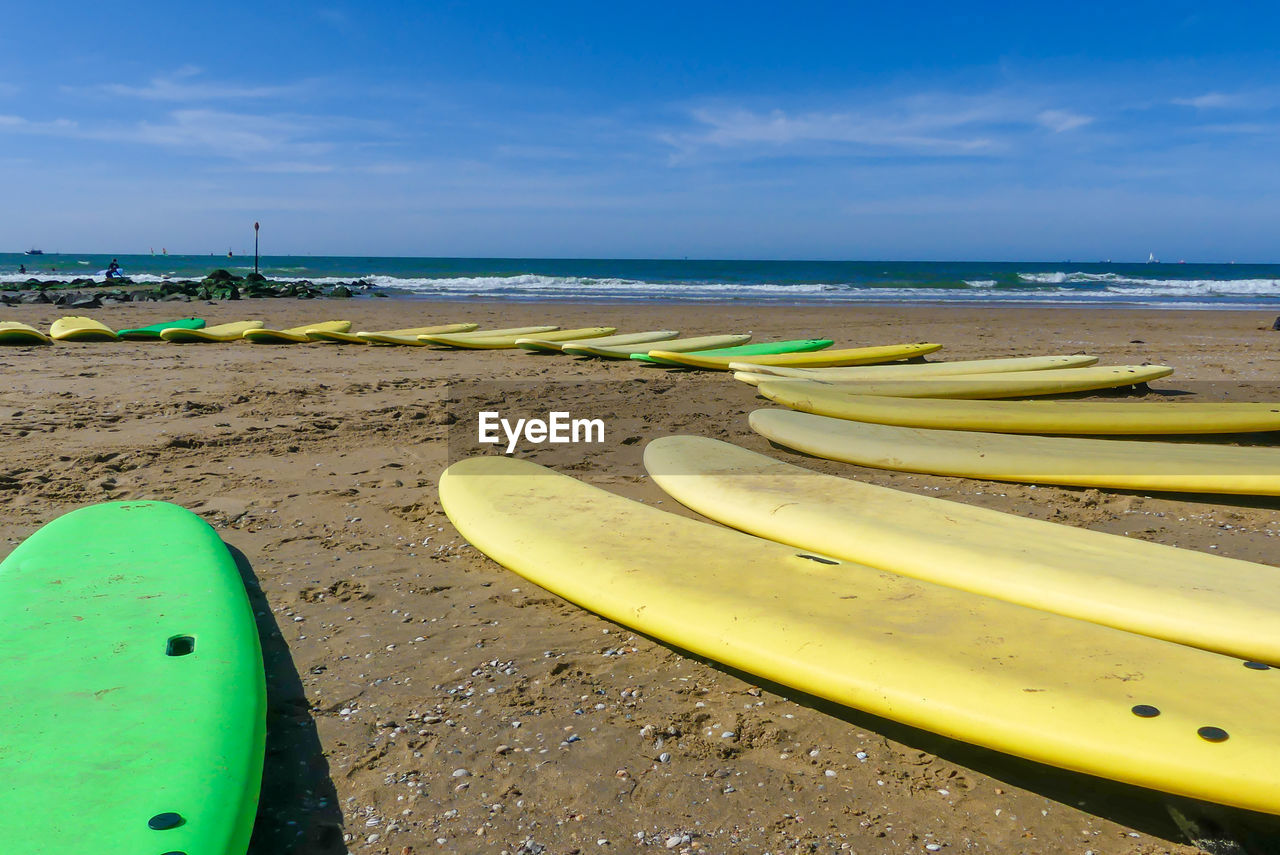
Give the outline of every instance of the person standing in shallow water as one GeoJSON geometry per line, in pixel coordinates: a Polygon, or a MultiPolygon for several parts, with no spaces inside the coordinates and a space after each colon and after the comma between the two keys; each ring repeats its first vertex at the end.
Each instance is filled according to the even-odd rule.
{"type": "Polygon", "coordinates": [[[106,271],[106,279],[116,278],[121,275],[121,270],[117,259],[113,258],[106,271]]]}

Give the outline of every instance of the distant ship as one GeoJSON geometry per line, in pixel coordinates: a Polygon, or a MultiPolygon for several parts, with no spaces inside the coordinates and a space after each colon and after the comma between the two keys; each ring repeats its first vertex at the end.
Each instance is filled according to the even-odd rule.
{"type": "Polygon", "coordinates": [[[44,254],[43,250],[32,248],[28,250],[23,254],[30,256],[36,256],[44,254]]]}

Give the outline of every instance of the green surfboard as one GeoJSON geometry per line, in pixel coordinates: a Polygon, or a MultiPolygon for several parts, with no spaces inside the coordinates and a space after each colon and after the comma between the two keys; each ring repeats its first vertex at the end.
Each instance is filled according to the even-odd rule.
{"type": "Polygon", "coordinates": [[[166,329],[201,329],[205,327],[205,320],[198,318],[187,318],[177,320],[158,323],[142,327],[118,330],[117,333],[121,338],[129,340],[161,340],[160,333],[166,329]]]}
{"type": "MultiPolygon", "coordinates": [[[[808,339],[806,340],[795,340],[764,342],[700,351],[696,352],[701,356],[752,356],[822,350],[832,345],[835,341],[828,339],[808,339]]],[[[668,364],[674,364],[661,359],[651,357],[646,353],[634,353],[630,358],[634,360],[668,364]]],[[[662,348],[655,346],[655,351],[662,348]]]]}
{"type": "Polygon", "coordinates": [[[188,510],[162,502],[136,501],[94,505],[64,515],[37,531],[0,563],[0,695],[8,712],[0,736],[0,772],[6,812],[13,819],[5,836],[4,851],[66,855],[91,851],[99,855],[182,853],[186,855],[244,855],[257,807],[264,755],[265,693],[263,664],[254,617],[234,560],[214,530],[188,510]]]}

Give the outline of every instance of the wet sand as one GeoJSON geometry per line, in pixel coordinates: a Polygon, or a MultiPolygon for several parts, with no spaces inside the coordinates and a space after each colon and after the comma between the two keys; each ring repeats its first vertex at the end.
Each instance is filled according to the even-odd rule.
{"type": "MultiPolygon", "coordinates": [[[[721,438],[819,470],[1021,514],[1254,561],[1275,562],[1280,505],[1271,500],[1170,496],[1005,484],[877,471],[794,456],[749,431],[746,415],[765,402],[726,375],[511,351],[467,352],[337,345],[187,345],[125,342],[0,349],[1,556],[46,521],[86,503],[156,498],[188,506],[212,524],[241,559],[262,632],[269,687],[268,758],[254,853],[595,852],[927,852],[1130,853],[1191,852],[1166,806],[1200,819],[1209,836],[1271,834],[1267,823],[1015,760],[850,711],[703,662],[563,602],[486,559],[458,537],[440,508],[434,484],[449,459],[473,447],[475,402],[558,409],[606,420],[604,444],[532,450],[524,454],[609,490],[691,516],[642,477],[641,453],[648,439],[680,432],[721,438]]],[[[624,330],[676,328],[688,333],[753,331],[757,339],[828,336],[840,346],[941,341],[946,360],[1087,351],[1109,364],[1155,362],[1177,367],[1153,392],[1189,391],[1204,400],[1278,400],[1279,337],[1266,313],[944,307],[829,307],[513,304],[368,299],[126,305],[87,312],[116,329],[196,313],[214,323],[258,317],[276,328],[341,317],[366,330],[471,320],[486,326],[609,324],[624,330]]],[[[44,327],[64,313],[51,306],[16,306],[3,317],[44,327]]]]}

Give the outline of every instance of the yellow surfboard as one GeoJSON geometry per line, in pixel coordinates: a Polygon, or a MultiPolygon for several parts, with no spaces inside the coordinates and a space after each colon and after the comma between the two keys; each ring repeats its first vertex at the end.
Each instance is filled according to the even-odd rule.
{"type": "MultiPolygon", "coordinates": [[[[739,345],[751,341],[751,334],[719,334],[663,341],[662,345],[664,352],[676,352],[681,353],[739,345]]],[[[642,343],[630,345],[602,346],[588,343],[584,344],[566,344],[562,351],[574,355],[616,359],[630,359],[631,355],[637,353],[648,353],[652,348],[648,343],[642,343]]]]}
{"type": "MultiPolygon", "coordinates": [[[[988,359],[945,362],[916,363],[901,365],[881,365],[846,367],[813,368],[740,362],[730,362],[729,370],[757,375],[762,379],[767,376],[788,377],[826,382],[849,379],[856,380],[907,379],[953,375],[1001,373],[1094,366],[1098,361],[1097,357],[1086,355],[1060,355],[1052,356],[988,359]]],[[[739,378],[754,385],[752,380],[739,378]]]]}
{"type": "Polygon", "coordinates": [[[313,341],[323,341],[362,344],[385,343],[377,341],[377,337],[414,337],[416,342],[416,336],[427,334],[468,332],[477,328],[479,324],[471,323],[450,324],[373,332],[363,331],[353,333],[311,328],[306,331],[307,338],[313,341]]]}
{"type": "Polygon", "coordinates": [[[456,462],[440,477],[440,502],[454,525],[474,546],[513,572],[599,615],[701,656],[819,697],[949,737],[1059,767],[1170,793],[1260,811],[1280,814],[1280,682],[1275,671],[1247,668],[1241,660],[905,577],[775,543],[645,506],[520,459],[490,455],[456,462]]]}
{"type": "Polygon", "coordinates": [[[245,332],[249,330],[260,329],[264,326],[263,322],[255,320],[226,323],[200,329],[172,328],[165,329],[160,332],[160,338],[168,342],[183,343],[222,342],[236,341],[242,339],[245,332]]]}
{"type": "Polygon", "coordinates": [[[728,370],[733,363],[769,366],[807,366],[811,367],[867,365],[882,362],[889,362],[922,356],[939,350],[943,345],[931,343],[914,343],[908,344],[774,354],[764,354],[752,356],[704,356],[697,353],[675,353],[659,350],[650,350],[650,356],[664,362],[714,370],[728,370]]]}
{"type": "Polygon", "coordinates": [[[0,345],[16,345],[49,344],[53,341],[48,335],[31,326],[24,323],[13,321],[0,321],[0,345]]]}
{"type": "Polygon", "coordinates": [[[67,316],[54,321],[50,328],[49,336],[54,340],[63,341],[91,342],[106,341],[117,341],[118,337],[116,333],[105,325],[91,318],[80,316],[67,316]]]}
{"type": "Polygon", "coordinates": [[[1221,434],[1280,430],[1280,402],[1264,403],[1185,403],[1126,401],[1012,401],[856,396],[827,397],[815,395],[796,400],[796,410],[856,421],[911,427],[1012,433],[1086,435],[1221,434]]]}
{"type": "MultiPolygon", "coordinates": [[[[429,344],[460,349],[513,349],[520,338],[527,337],[522,334],[490,335],[486,336],[474,334],[458,335],[419,335],[418,339],[429,344]]],[[[538,334],[542,341],[566,341],[602,337],[617,332],[615,327],[589,327],[575,329],[550,331],[538,334]]]]}
{"type": "Polygon", "coordinates": [[[1280,449],[1189,443],[1036,436],[900,427],[857,422],[787,410],[761,409],[750,414],[751,428],[778,444],[819,457],[876,468],[982,479],[1139,490],[1261,495],[1280,495],[1280,449]]]}
{"type": "Polygon", "coordinates": [[[305,343],[313,340],[308,337],[308,331],[322,331],[345,332],[350,331],[351,321],[330,321],[301,325],[296,327],[284,329],[274,329],[258,328],[245,330],[242,335],[244,339],[256,344],[282,344],[305,343]]]}
{"type": "Polygon", "coordinates": [[[1251,660],[1280,664],[1280,569],[1004,513],[817,473],[715,439],[676,435],[651,441],[643,457],[652,480],[681,503],[708,517],[752,534],[807,550],[1038,609],[1251,660]]]}
{"type": "Polygon", "coordinates": [[[535,337],[519,338],[515,342],[517,347],[531,351],[552,352],[562,352],[565,347],[582,343],[586,343],[596,346],[617,346],[650,343],[674,339],[679,335],[679,331],[667,330],[656,330],[643,332],[611,335],[591,338],[558,341],[535,337]]]}
{"type": "Polygon", "coordinates": [[[838,408],[841,400],[851,395],[931,398],[986,399],[1059,394],[1134,386],[1173,374],[1171,367],[1147,365],[1069,368],[1055,370],[948,376],[918,379],[902,378],[887,380],[843,380],[825,383],[802,379],[781,377],[770,380],[758,380],[755,384],[762,395],[787,406],[808,411],[808,407],[838,408]]]}

